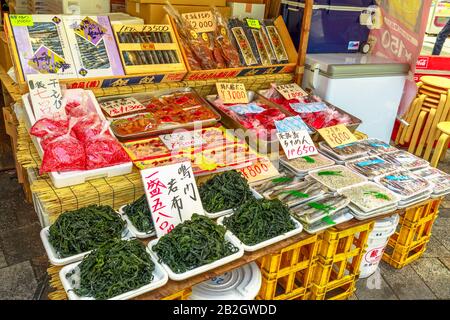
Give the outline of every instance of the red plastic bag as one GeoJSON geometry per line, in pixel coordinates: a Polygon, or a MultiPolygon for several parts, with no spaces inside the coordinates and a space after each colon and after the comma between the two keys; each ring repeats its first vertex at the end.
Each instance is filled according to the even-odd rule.
{"type": "Polygon", "coordinates": [[[35,123],[30,130],[30,134],[40,138],[44,138],[55,137],[63,135],[67,133],[69,128],[69,120],[54,120],[46,118],[42,118],[35,123]]]}
{"type": "Polygon", "coordinates": [[[50,139],[45,142],[44,154],[41,168],[40,169],[40,174],[48,172],[60,172],[80,170],[86,170],[86,157],[83,144],[70,134],[71,128],[69,126],[69,133],[50,139]]]}
{"type": "Polygon", "coordinates": [[[86,161],[86,165],[87,169],[94,169],[106,167],[128,162],[131,160],[128,155],[117,140],[109,134],[106,130],[109,124],[106,123],[101,133],[97,136],[92,137],[88,139],[85,143],[86,161]]]}
{"type": "Polygon", "coordinates": [[[102,122],[99,116],[95,113],[91,113],[78,119],[76,123],[73,128],[73,132],[74,132],[77,139],[84,143],[90,138],[98,135],[102,130],[102,122]]]}
{"type": "Polygon", "coordinates": [[[81,104],[77,101],[71,101],[66,104],[65,109],[66,114],[70,117],[76,117],[78,118],[86,116],[88,114],[88,110],[86,106],[83,104],[81,104]]]}

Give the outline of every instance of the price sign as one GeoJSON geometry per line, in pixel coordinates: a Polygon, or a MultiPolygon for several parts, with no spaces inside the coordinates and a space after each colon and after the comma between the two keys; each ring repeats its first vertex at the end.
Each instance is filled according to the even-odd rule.
{"type": "Polygon", "coordinates": [[[62,95],[58,79],[50,78],[44,78],[40,75],[27,75],[27,81],[29,89],[32,106],[36,120],[38,120],[45,117],[56,120],[61,119],[66,119],[66,114],[62,104],[62,95]]]}
{"type": "Polygon", "coordinates": [[[281,132],[277,133],[278,138],[288,159],[293,159],[295,158],[318,154],[317,148],[315,146],[311,138],[306,130],[297,130],[299,131],[281,132]]]}
{"type": "Polygon", "coordinates": [[[275,176],[279,175],[278,171],[273,165],[270,160],[264,157],[262,157],[257,159],[255,163],[247,167],[239,169],[239,170],[249,183],[258,181],[266,179],[275,176]]]}
{"type": "Polygon", "coordinates": [[[206,142],[203,138],[202,133],[199,129],[198,131],[188,131],[172,133],[173,134],[160,135],[159,137],[169,150],[177,150],[182,148],[195,147],[200,146],[206,142]]]}
{"type": "Polygon", "coordinates": [[[345,145],[354,142],[358,141],[356,137],[352,134],[344,124],[340,124],[335,126],[324,128],[318,130],[319,133],[329,145],[330,147],[334,148],[338,146],[345,145]]]}
{"type": "Polygon", "coordinates": [[[259,21],[260,20],[254,19],[246,19],[247,23],[250,28],[254,28],[259,29],[261,28],[259,21]]]}
{"type": "Polygon", "coordinates": [[[292,84],[286,84],[278,85],[277,84],[276,89],[285,99],[289,100],[294,99],[300,97],[306,96],[308,95],[306,91],[305,91],[299,86],[295,83],[290,83],[292,84]]]}
{"type": "Polygon", "coordinates": [[[216,86],[219,97],[223,102],[227,104],[240,103],[249,103],[246,89],[244,84],[240,83],[227,83],[217,82],[216,86]]]}
{"type": "Polygon", "coordinates": [[[100,106],[102,109],[108,116],[113,117],[123,115],[129,113],[146,109],[147,108],[143,105],[136,99],[132,97],[125,98],[119,99],[114,100],[106,101],[100,103],[100,106]]]}
{"type": "Polygon", "coordinates": [[[200,33],[210,32],[214,32],[216,28],[216,24],[215,20],[211,11],[203,11],[201,12],[184,13],[183,12],[182,17],[188,20],[195,32],[200,33]]]}
{"type": "Polygon", "coordinates": [[[190,219],[193,213],[204,215],[202,204],[195,180],[190,162],[183,162],[164,166],[151,168],[140,171],[148,204],[150,209],[152,218],[158,238],[168,233],[177,225],[186,220],[190,219]]]}
{"type": "Polygon", "coordinates": [[[10,15],[9,17],[12,26],[32,26],[34,25],[32,15],[10,15]]]}

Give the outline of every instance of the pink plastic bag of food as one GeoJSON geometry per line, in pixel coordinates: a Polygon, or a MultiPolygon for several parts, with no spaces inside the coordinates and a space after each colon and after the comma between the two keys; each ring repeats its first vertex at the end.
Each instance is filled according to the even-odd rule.
{"type": "Polygon", "coordinates": [[[66,134],[53,138],[47,139],[45,143],[44,154],[40,170],[40,174],[48,172],[60,172],[82,170],[86,170],[86,157],[83,144],[70,134],[73,125],[72,121],[69,130],[66,134]]]}
{"type": "Polygon", "coordinates": [[[62,104],[64,106],[66,114],[70,117],[82,117],[93,111],[88,109],[88,103],[89,97],[87,93],[84,89],[71,89],[63,91],[63,95],[62,104]]]}
{"type": "Polygon", "coordinates": [[[95,136],[99,134],[102,130],[102,122],[97,113],[91,113],[81,118],[78,118],[73,128],[73,132],[74,132],[77,139],[84,143],[90,138],[95,136]]]}
{"type": "Polygon", "coordinates": [[[101,132],[99,135],[91,137],[85,142],[86,162],[87,169],[94,169],[106,167],[128,162],[131,160],[128,155],[117,140],[109,134],[107,130],[109,123],[105,122],[105,123],[101,132]]]}
{"type": "Polygon", "coordinates": [[[37,137],[42,138],[55,137],[60,136],[68,132],[69,124],[69,120],[54,120],[46,118],[43,118],[35,122],[35,123],[30,130],[30,134],[37,137]]]}

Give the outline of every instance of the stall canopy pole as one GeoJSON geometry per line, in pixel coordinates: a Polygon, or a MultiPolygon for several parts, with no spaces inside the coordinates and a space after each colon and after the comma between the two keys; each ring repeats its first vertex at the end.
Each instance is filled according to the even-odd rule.
{"type": "Polygon", "coordinates": [[[299,45],[297,63],[295,74],[295,80],[297,84],[301,84],[304,72],[304,68],[306,60],[306,55],[308,44],[310,30],[312,17],[313,7],[314,0],[305,0],[305,6],[304,11],[301,28],[299,45]]]}

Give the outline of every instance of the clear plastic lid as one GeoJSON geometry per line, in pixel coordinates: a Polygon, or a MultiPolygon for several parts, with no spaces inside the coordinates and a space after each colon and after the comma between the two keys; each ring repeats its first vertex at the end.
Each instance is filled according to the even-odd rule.
{"type": "Polygon", "coordinates": [[[346,166],[355,171],[365,176],[370,179],[374,179],[374,178],[396,170],[398,170],[398,166],[380,158],[376,156],[371,156],[367,157],[359,158],[357,160],[353,160],[346,163],[346,166]]]}
{"type": "Polygon", "coordinates": [[[348,168],[344,166],[340,165],[336,165],[322,169],[309,172],[309,176],[320,182],[333,191],[367,181],[367,178],[359,174],[352,171],[348,168]]]}
{"type": "Polygon", "coordinates": [[[412,154],[408,152],[399,150],[399,151],[392,152],[379,155],[380,158],[398,166],[399,167],[410,170],[415,170],[427,167],[429,166],[429,162],[423,159],[419,158],[412,154]]]}

